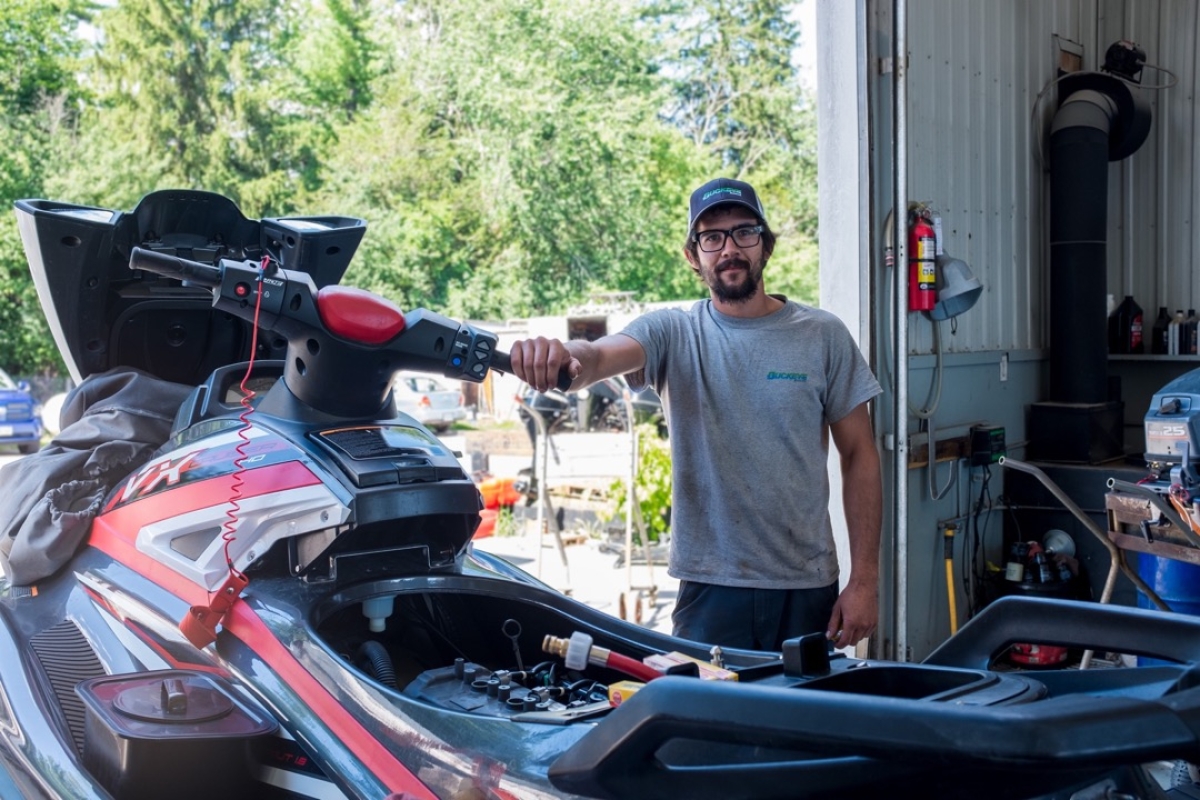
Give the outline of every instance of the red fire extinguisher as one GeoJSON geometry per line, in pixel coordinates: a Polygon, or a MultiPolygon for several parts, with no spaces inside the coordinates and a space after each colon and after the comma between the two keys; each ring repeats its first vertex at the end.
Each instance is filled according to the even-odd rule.
{"type": "Polygon", "coordinates": [[[929,221],[921,212],[917,212],[913,218],[908,237],[909,281],[909,311],[929,311],[934,308],[936,301],[936,233],[929,221]]]}

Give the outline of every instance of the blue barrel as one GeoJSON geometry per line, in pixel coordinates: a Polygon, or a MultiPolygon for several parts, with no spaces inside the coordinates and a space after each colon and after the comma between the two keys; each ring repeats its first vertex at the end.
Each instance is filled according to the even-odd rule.
{"type": "MultiPolygon", "coordinates": [[[[1148,585],[1170,608],[1173,612],[1200,616],[1200,566],[1177,560],[1160,557],[1145,553],[1138,553],[1138,574],[1148,585]]],[[[1158,608],[1140,591],[1136,600],[1139,607],[1149,609],[1158,608]]],[[[1150,665],[1172,663],[1138,656],[1138,665],[1150,665]]]]}

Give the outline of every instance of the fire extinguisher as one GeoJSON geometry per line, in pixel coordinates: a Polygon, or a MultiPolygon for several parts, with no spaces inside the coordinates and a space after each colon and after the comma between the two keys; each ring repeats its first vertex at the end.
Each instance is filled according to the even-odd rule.
{"type": "Polygon", "coordinates": [[[908,237],[909,281],[909,311],[931,311],[936,305],[936,232],[923,212],[919,211],[914,214],[908,237]]]}

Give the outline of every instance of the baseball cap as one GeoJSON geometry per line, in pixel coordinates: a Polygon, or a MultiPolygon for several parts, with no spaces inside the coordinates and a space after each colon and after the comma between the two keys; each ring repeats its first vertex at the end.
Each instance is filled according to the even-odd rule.
{"type": "Polygon", "coordinates": [[[747,183],[729,178],[718,178],[705,183],[691,194],[688,231],[689,237],[693,231],[698,217],[708,210],[719,205],[732,204],[742,205],[755,213],[765,225],[766,217],[762,205],[754,189],[747,183]]]}

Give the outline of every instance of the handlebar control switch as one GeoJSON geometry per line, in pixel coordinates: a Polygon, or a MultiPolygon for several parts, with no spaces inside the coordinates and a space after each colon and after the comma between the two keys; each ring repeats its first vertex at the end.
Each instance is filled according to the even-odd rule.
{"type": "Polygon", "coordinates": [[[497,337],[493,334],[464,325],[459,330],[452,348],[452,355],[448,365],[447,376],[452,377],[450,370],[456,371],[463,379],[479,382],[485,378],[492,364],[492,360],[496,349],[497,337]]]}

